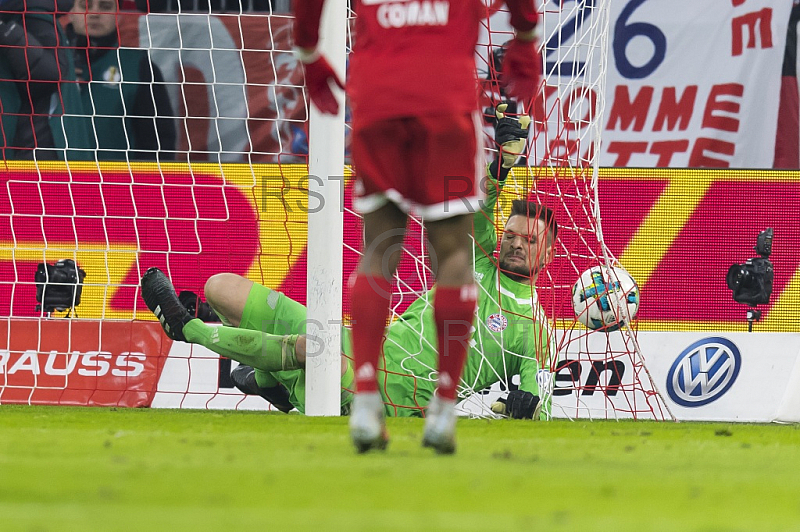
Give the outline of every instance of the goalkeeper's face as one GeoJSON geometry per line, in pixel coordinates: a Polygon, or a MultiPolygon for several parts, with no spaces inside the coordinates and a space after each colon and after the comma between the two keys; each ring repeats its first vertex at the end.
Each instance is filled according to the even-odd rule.
{"type": "Polygon", "coordinates": [[[502,236],[499,257],[499,266],[502,272],[511,278],[519,282],[534,282],[542,268],[553,260],[553,241],[544,221],[540,219],[531,219],[522,215],[514,215],[509,218],[502,236]]]}

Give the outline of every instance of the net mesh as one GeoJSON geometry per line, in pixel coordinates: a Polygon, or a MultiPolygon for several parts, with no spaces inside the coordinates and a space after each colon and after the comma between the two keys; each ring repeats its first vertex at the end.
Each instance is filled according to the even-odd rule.
{"type": "MultiPolygon", "coordinates": [[[[593,2],[558,3],[544,2],[541,30],[546,82],[541,97],[517,113],[533,115],[526,166],[514,168],[500,196],[496,212],[497,233],[501,235],[513,198],[530,199],[554,209],[560,228],[554,260],[537,279],[538,289],[531,289],[532,311],[521,314],[497,291],[483,289],[478,303],[488,308],[486,322],[477,321],[470,357],[479,357],[475,371],[466,371],[459,390],[462,413],[477,416],[492,416],[491,405],[507,391],[519,388],[520,376],[511,369],[513,358],[533,358],[544,371],[537,375],[540,392],[553,400],[549,414],[556,417],[633,418],[667,419],[672,417],[648,373],[636,340],[636,330],[626,326],[615,332],[589,330],[578,323],[571,305],[573,282],[592,265],[618,263],[604,243],[600,221],[595,146],[600,142],[605,54],[608,44],[609,3],[593,2]],[[506,320],[511,329],[529,327],[534,320],[542,322],[534,347],[523,353],[512,350],[502,334],[508,325],[497,325],[492,320],[506,320]],[[500,352],[505,362],[499,366],[489,361],[500,352]],[[499,331],[500,341],[482,341],[499,331]],[[487,388],[484,374],[495,383],[487,388]]],[[[497,156],[491,124],[495,106],[506,101],[499,86],[497,72],[502,63],[502,45],[513,36],[502,2],[487,4],[487,15],[476,55],[485,109],[487,160],[497,156]]],[[[434,276],[420,246],[425,234],[419,219],[409,222],[410,238],[396,280],[392,319],[399,320],[411,302],[425,297],[425,290],[431,287],[434,276]]],[[[414,389],[431,388],[436,380],[435,365],[419,361],[436,346],[431,333],[423,324],[419,342],[391,342],[385,350],[405,355],[401,368],[413,368],[402,374],[415,381],[414,389]]],[[[489,256],[496,250],[482,250],[489,256]]]]}
{"type": "MultiPolygon", "coordinates": [[[[276,289],[304,304],[306,279],[308,107],[290,41],[291,17],[284,2],[261,3],[217,13],[213,6],[178,2],[163,6],[149,5],[150,14],[115,9],[112,18],[116,40],[79,46],[71,15],[48,22],[64,54],[48,103],[59,103],[64,114],[43,116],[61,125],[65,140],[47,145],[41,136],[35,150],[18,142],[21,123],[29,120],[32,131],[39,131],[22,104],[42,85],[28,66],[26,79],[0,69],[0,86],[18,99],[3,97],[3,177],[0,307],[5,345],[0,347],[0,402],[174,406],[205,408],[263,408],[264,401],[235,392],[228,375],[231,364],[200,347],[166,342],[138,295],[138,281],[147,267],[163,268],[178,289],[202,293],[205,279],[218,272],[234,272],[276,289]],[[72,311],[37,308],[36,266],[70,258],[86,271],[80,304],[72,311]],[[68,104],[70,92],[88,101],[91,112],[79,113],[68,104]],[[99,56],[108,62],[88,67],[99,56]]],[[[546,317],[537,346],[547,337],[552,348],[531,355],[551,376],[541,375],[541,385],[553,385],[553,416],[668,417],[652,385],[630,328],[611,334],[588,331],[577,324],[569,302],[573,282],[588,266],[614,261],[603,243],[598,206],[594,146],[599,140],[609,3],[546,1],[541,34],[547,81],[542,98],[517,111],[534,117],[526,164],[513,170],[495,211],[499,234],[513,198],[532,198],[554,209],[560,228],[555,257],[539,278],[532,315],[515,315],[499,296],[492,303],[509,321],[546,317]]],[[[391,305],[395,319],[432,286],[434,279],[419,219],[412,219],[391,305]]],[[[487,2],[487,18],[475,58],[484,92],[483,106],[490,109],[502,99],[496,76],[501,47],[513,34],[501,2],[487,2]]],[[[493,400],[520,382],[511,369],[496,368],[492,388],[477,380],[462,381],[463,412],[487,416],[493,400]]],[[[345,277],[354,270],[360,251],[360,219],[350,208],[350,181],[345,189],[345,277]]],[[[33,27],[28,14],[2,5],[3,15],[33,27]]],[[[77,16],[88,25],[97,3],[91,0],[77,16]]],[[[491,124],[487,120],[487,156],[495,156],[491,124]]],[[[479,363],[487,364],[493,353],[478,352],[479,363]]],[[[433,382],[433,367],[418,379],[433,382]]]]}

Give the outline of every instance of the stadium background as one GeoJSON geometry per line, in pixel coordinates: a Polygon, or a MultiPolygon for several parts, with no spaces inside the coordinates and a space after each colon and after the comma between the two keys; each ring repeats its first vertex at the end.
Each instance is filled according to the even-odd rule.
{"type": "MultiPolygon", "coordinates": [[[[307,210],[314,209],[314,198],[308,199],[305,162],[307,112],[289,40],[291,18],[286,16],[128,13],[120,16],[122,44],[148,48],[164,73],[179,120],[178,159],[191,163],[3,163],[0,172],[4,192],[0,197],[0,338],[7,338],[0,360],[16,371],[4,375],[3,401],[31,401],[31,387],[63,404],[70,402],[62,388],[99,389],[89,381],[100,372],[90,353],[115,353],[109,404],[137,403],[137,389],[153,389],[154,383],[129,379],[133,372],[151,378],[155,371],[142,371],[137,364],[159,365],[159,361],[131,358],[130,350],[166,357],[170,347],[159,342],[160,330],[136,294],[141,273],[153,265],[165,269],[179,289],[201,293],[205,280],[217,271],[240,273],[305,303],[307,210]],[[24,320],[43,315],[36,307],[34,273],[38,263],[73,257],[88,273],[77,320],[24,320]],[[84,353],[79,370],[67,355],[65,371],[53,365],[45,387],[28,349],[47,370],[48,353],[84,353]],[[135,337],[144,344],[134,346],[124,339],[135,337]]],[[[798,168],[799,154],[796,64],[796,8],[791,0],[697,3],[679,0],[681,14],[694,13],[694,25],[652,14],[664,4],[634,1],[615,4],[612,25],[644,20],[669,36],[668,43],[705,39],[716,46],[670,49],[662,62],[667,72],[632,81],[612,68],[607,110],[613,118],[604,122],[602,163],[640,168],[601,168],[598,189],[604,239],[610,250],[641,284],[643,302],[636,327],[641,331],[746,331],[745,307],[733,301],[724,281],[729,265],[751,259],[757,233],[767,227],[774,227],[775,290],[756,331],[798,332],[800,276],[797,170],[735,170],[731,166],[798,168]],[[681,166],[690,153],[711,169],[649,168],[642,157],[658,154],[657,142],[693,147],[670,159],[658,158],[656,166],[681,166]],[[715,34],[695,31],[699,20],[739,30],[715,41],[715,34]],[[696,52],[697,62],[714,69],[684,69],[687,54],[696,52]],[[689,106],[683,97],[696,85],[698,97],[689,106]],[[636,6],[633,18],[624,6],[636,6]],[[654,123],[665,116],[660,130],[654,123]]],[[[572,322],[568,289],[589,258],[569,255],[572,242],[564,242],[562,253],[541,283],[540,298],[551,316],[572,322]]],[[[572,205],[576,198],[557,195],[558,182],[575,178],[570,170],[541,174],[518,167],[505,199],[531,188],[551,194],[562,225],[587,205],[572,205]]],[[[533,147],[558,169],[558,160],[585,175],[571,157],[592,151],[593,146],[563,143],[584,121],[566,106],[549,115],[565,122],[554,143],[533,147]]],[[[355,266],[360,233],[359,219],[350,210],[350,181],[345,182],[344,278],[355,266]]],[[[406,289],[395,302],[400,312],[422,284],[416,262],[406,259],[399,272],[406,289]]],[[[547,130],[547,120],[535,108],[535,126],[547,130]]],[[[412,234],[411,252],[421,247],[412,234]]],[[[548,87],[546,106],[554,93],[548,87]]]]}
{"type": "MultiPolygon", "coordinates": [[[[208,274],[221,269],[240,272],[305,299],[305,229],[303,169],[291,155],[303,142],[304,108],[294,88],[250,84],[253,79],[273,79],[276,73],[257,66],[244,77],[241,57],[258,58],[253,52],[208,51],[210,26],[233,28],[230,44],[239,42],[238,25],[201,15],[194,30],[171,35],[173,49],[159,52],[185,57],[174,78],[173,101],[182,114],[182,154],[197,164],[31,165],[5,161],[0,167],[0,340],[0,395],[1,530],[161,530],[249,528],[268,522],[277,528],[324,530],[602,529],[607,530],[794,530],[798,521],[798,430],[800,403],[796,334],[720,334],[748,347],[736,386],[709,407],[695,408],[692,419],[778,421],[793,423],[662,423],[591,420],[534,424],[521,420],[460,420],[458,455],[442,461],[419,447],[420,420],[389,419],[393,445],[386,455],[354,456],[343,418],[318,418],[208,409],[250,407],[249,399],[227,392],[216,398],[219,358],[192,359],[188,344],[168,341],[133,293],[142,269],[157,263],[167,267],[183,288],[198,289],[208,274]],[[79,317],[108,319],[36,319],[33,274],[37,262],[73,256],[89,271],[79,317]],[[32,405],[148,406],[155,390],[173,399],[159,408],[56,408],[32,405]],[[179,382],[158,382],[163,361],[176,363],[179,382]],[[272,103],[281,98],[297,112],[292,122],[272,103]],[[210,68],[214,54],[240,74],[210,68]],[[214,377],[203,387],[196,385],[207,373],[214,377]]],[[[796,331],[798,320],[797,180],[797,88],[794,50],[779,79],[754,76],[748,81],[758,94],[754,106],[740,109],[777,120],[777,132],[741,126],[739,148],[771,166],[796,170],[684,170],[640,168],[601,170],[599,186],[605,239],[642,284],[644,297],[639,338],[662,350],[658,364],[669,366],[688,338],[716,336],[705,331],[746,330],[743,307],[732,302],[723,282],[728,265],[750,258],[757,231],[774,226],[776,282],[771,305],[756,330],[796,331]]],[[[772,14],[772,28],[788,34],[787,51],[796,48],[795,16],[787,33],[782,15],[795,0],[672,0],[668,2],[615,0],[615,5],[666,8],[685,30],[713,40],[716,32],[698,30],[698,10],[713,18],[772,14]]],[[[654,132],[630,127],[623,142],[649,142],[654,132]]],[[[347,211],[346,242],[357,240],[357,221],[347,211]]],[[[263,33],[268,25],[244,16],[242,25],[263,33]]],[[[783,36],[773,32],[770,46],[783,48],[783,36]]],[[[266,48],[276,59],[291,58],[289,52],[266,48]]],[[[345,251],[348,272],[355,253],[349,243],[345,251]]],[[[137,14],[136,35],[150,31],[137,14]]],[[[748,65],[764,68],[762,59],[742,57],[748,65]]],[[[573,5],[572,0],[548,0],[550,4],[573,5]]],[[[644,18],[661,24],[667,17],[644,18]]]]}

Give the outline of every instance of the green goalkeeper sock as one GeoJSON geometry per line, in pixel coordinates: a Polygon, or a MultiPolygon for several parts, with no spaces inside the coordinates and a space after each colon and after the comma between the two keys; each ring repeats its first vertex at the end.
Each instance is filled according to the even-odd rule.
{"type": "Polygon", "coordinates": [[[298,335],[278,335],[263,333],[259,331],[222,326],[210,326],[198,319],[193,319],[184,325],[183,333],[188,342],[201,345],[221,355],[265,372],[301,369],[295,355],[295,343],[298,335]]]}
{"type": "MultiPolygon", "coordinates": [[[[269,372],[255,369],[255,380],[259,387],[264,388],[272,388],[278,385],[279,381],[269,372]]],[[[212,307],[212,309],[219,317],[221,322],[224,326],[233,327],[232,323],[221,313],[212,307]]]]}

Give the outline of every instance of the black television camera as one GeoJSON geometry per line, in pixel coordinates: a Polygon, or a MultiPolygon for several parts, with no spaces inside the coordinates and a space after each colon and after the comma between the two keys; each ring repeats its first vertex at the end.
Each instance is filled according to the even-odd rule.
{"type": "MultiPolygon", "coordinates": [[[[730,266],[726,277],[727,287],[733,291],[733,299],[737,302],[742,303],[754,308],[761,304],[768,304],[772,293],[774,272],[772,264],[768,258],[772,252],[773,228],[767,228],[758,235],[756,245],[753,249],[761,256],[749,259],[743,264],[734,264],[730,266]]],[[[754,310],[748,310],[747,316],[749,324],[749,330],[752,330],[752,323],[759,320],[762,312],[754,310]]]]}
{"type": "Polygon", "coordinates": [[[35,279],[37,291],[36,298],[39,304],[35,307],[37,311],[43,310],[48,313],[56,311],[72,310],[81,303],[82,284],[87,274],[71,259],[61,259],[54,264],[40,263],[35,274],[35,279]]]}

